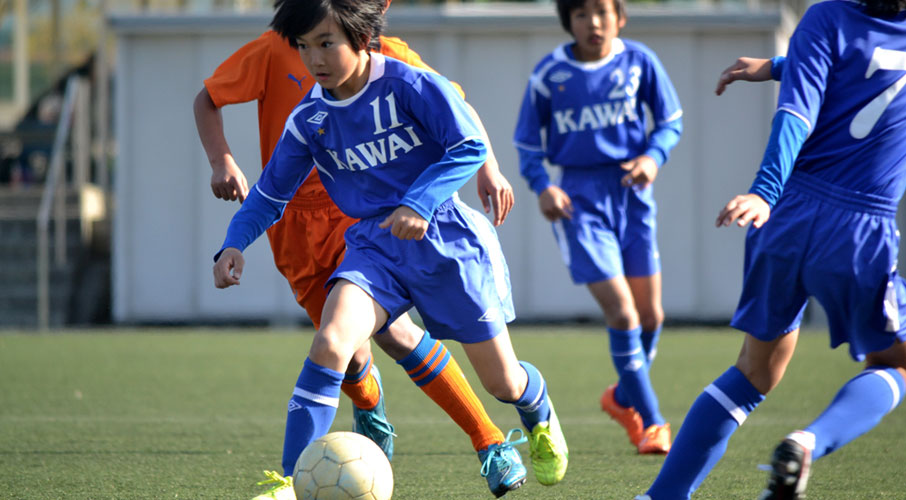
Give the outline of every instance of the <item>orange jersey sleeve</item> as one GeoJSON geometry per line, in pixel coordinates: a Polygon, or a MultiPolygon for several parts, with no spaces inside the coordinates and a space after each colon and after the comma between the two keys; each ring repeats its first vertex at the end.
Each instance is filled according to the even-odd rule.
{"type": "MultiPolygon", "coordinates": [[[[295,107],[314,85],[314,80],[305,67],[297,50],[291,47],[287,41],[274,31],[267,31],[256,39],[244,45],[222,63],[204,83],[216,107],[257,100],[258,110],[259,143],[262,167],[266,166],[282,134],[287,117],[295,107]]],[[[317,174],[314,170],[299,189],[291,204],[313,199],[324,200],[327,196],[317,174]]]]}
{"type": "MultiPolygon", "coordinates": [[[[423,61],[419,54],[410,48],[407,43],[399,38],[380,36],[381,48],[380,52],[385,55],[397,59],[415,67],[439,73],[423,61]]],[[[450,81],[463,98],[465,98],[465,94],[461,86],[458,83],[450,81]]]]}
{"type": "Polygon", "coordinates": [[[262,165],[266,164],[281,135],[288,115],[314,84],[297,51],[275,32],[268,31],[240,48],[222,63],[204,83],[214,103],[218,107],[257,100],[258,106],[259,133],[262,165]]]}

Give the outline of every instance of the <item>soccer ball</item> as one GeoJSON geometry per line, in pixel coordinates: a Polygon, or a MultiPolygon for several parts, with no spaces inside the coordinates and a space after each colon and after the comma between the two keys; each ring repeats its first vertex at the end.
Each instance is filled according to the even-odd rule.
{"type": "Polygon", "coordinates": [[[390,500],[393,488],[393,478],[390,463],[380,447],[367,437],[353,432],[331,432],[315,440],[304,449],[296,463],[293,474],[294,491],[298,500],[390,500]]]}

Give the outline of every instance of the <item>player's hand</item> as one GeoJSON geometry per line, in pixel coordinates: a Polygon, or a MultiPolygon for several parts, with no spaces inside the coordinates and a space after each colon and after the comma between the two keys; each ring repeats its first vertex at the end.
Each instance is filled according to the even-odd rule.
{"type": "Polygon", "coordinates": [[[379,224],[380,228],[385,229],[389,227],[392,235],[402,240],[421,240],[424,236],[428,227],[428,222],[416,212],[407,206],[401,205],[395,209],[392,213],[379,224]]]}
{"type": "Polygon", "coordinates": [[[738,195],[728,202],[719,214],[716,223],[716,227],[728,226],[735,221],[739,227],[744,227],[751,221],[755,228],[759,228],[769,219],[771,210],[770,206],[758,195],[749,193],[749,194],[738,195]]]}
{"type": "Polygon", "coordinates": [[[244,258],[240,250],[230,247],[223,250],[213,267],[214,281],[215,286],[222,289],[231,286],[240,284],[240,279],[244,265],[244,258]]]}
{"type": "Polygon", "coordinates": [[[231,155],[225,155],[223,163],[218,165],[212,165],[211,188],[215,197],[225,200],[234,201],[238,199],[242,204],[248,195],[249,190],[247,180],[231,155]]]}
{"type": "Polygon", "coordinates": [[[570,197],[558,186],[551,185],[542,192],[539,196],[539,207],[544,217],[553,223],[561,218],[572,219],[573,208],[570,197]]]}
{"type": "Polygon", "coordinates": [[[476,177],[478,194],[484,208],[485,213],[490,213],[492,209],[494,215],[492,221],[495,227],[503,223],[514,204],[514,195],[512,187],[508,181],[499,170],[496,160],[489,155],[487,162],[479,170],[476,177]]]}
{"type": "Polygon", "coordinates": [[[646,188],[654,181],[658,174],[659,169],[653,158],[647,155],[641,155],[633,159],[622,163],[620,167],[628,173],[621,178],[621,184],[626,187],[633,187],[637,186],[642,189],[646,188]]]}
{"type": "Polygon", "coordinates": [[[754,82],[760,82],[770,80],[772,76],[771,75],[772,64],[770,59],[765,59],[745,57],[740,57],[734,64],[724,70],[721,74],[719,78],[715,92],[719,97],[725,90],[727,85],[735,81],[740,80],[754,82]]]}

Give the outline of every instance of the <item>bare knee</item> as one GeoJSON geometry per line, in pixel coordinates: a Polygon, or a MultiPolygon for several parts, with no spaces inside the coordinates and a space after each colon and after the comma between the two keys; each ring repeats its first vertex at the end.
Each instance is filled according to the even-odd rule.
{"type": "Polygon", "coordinates": [[[353,354],[347,368],[346,373],[352,375],[360,373],[367,367],[372,356],[370,343],[366,342],[357,350],[353,354]]]}
{"type": "Polygon", "coordinates": [[[892,346],[882,351],[875,352],[871,353],[866,356],[866,368],[875,367],[888,367],[897,369],[901,376],[906,380],[906,343],[902,342],[895,342],[892,346]]]}
{"type": "Polygon", "coordinates": [[[482,380],[482,384],[488,393],[500,400],[510,402],[515,402],[521,397],[525,391],[528,382],[528,378],[526,373],[522,366],[517,364],[516,366],[489,380],[482,380]]]}
{"type": "Polygon", "coordinates": [[[421,341],[424,334],[423,330],[409,320],[404,320],[402,317],[388,327],[387,331],[372,337],[381,349],[394,360],[399,361],[403,359],[411,353],[418,345],[421,341]]]}
{"type": "Polygon", "coordinates": [[[357,360],[360,364],[359,371],[364,367],[370,354],[370,349],[367,342],[361,347],[368,350],[358,353],[356,347],[344,341],[340,332],[329,324],[322,327],[315,336],[309,351],[309,358],[319,365],[346,373],[354,354],[358,355],[357,360]]]}
{"type": "Polygon", "coordinates": [[[637,312],[627,305],[622,305],[605,311],[605,317],[608,327],[618,330],[630,330],[636,328],[639,324],[639,317],[637,312]]]}
{"type": "Polygon", "coordinates": [[[509,380],[500,380],[487,383],[482,383],[487,392],[499,400],[510,402],[515,402],[521,397],[525,390],[525,386],[524,384],[520,386],[519,384],[509,380]]]}
{"type": "Polygon", "coordinates": [[[748,380],[761,394],[766,395],[779,384],[783,376],[795,349],[799,331],[797,329],[770,341],[762,341],[747,333],[737,361],[736,366],[748,380]]]}
{"type": "Polygon", "coordinates": [[[639,312],[639,320],[642,330],[648,332],[654,331],[662,325],[664,321],[664,313],[662,307],[654,307],[639,312]]]}

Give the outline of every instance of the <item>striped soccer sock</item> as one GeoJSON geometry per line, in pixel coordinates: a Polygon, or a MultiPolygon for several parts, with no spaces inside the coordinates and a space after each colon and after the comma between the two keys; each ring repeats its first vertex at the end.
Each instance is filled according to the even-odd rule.
{"type": "Polygon", "coordinates": [[[369,357],[365,367],[359,372],[355,374],[346,374],[342,382],[341,388],[342,392],[348,396],[357,408],[365,410],[370,410],[376,407],[380,400],[381,394],[380,387],[371,371],[373,358],[369,357]]]}
{"type": "Polygon", "coordinates": [[[735,366],[730,368],[714,381],[695,401],[690,409],[657,477],[647,493],[656,500],[687,500],[723,455],[730,437],[764,397],[735,366]]]}
{"type": "Polygon", "coordinates": [[[302,451],[309,443],[328,432],[336,414],[343,374],[317,364],[310,360],[306,359],[288,405],[282,464],[285,476],[291,476],[298,458],[302,451]]]}
{"type": "Polygon", "coordinates": [[[406,371],[412,381],[452,418],[469,437],[476,452],[493,444],[503,443],[503,435],[490,418],[466,378],[459,365],[446,348],[443,343],[432,338],[426,331],[417,347],[406,357],[398,362],[406,371]]]}
{"type": "Polygon", "coordinates": [[[625,400],[621,402],[620,397],[616,397],[617,402],[624,407],[632,407],[640,414],[645,428],[654,425],[663,425],[665,422],[659,411],[659,404],[648,375],[647,361],[644,355],[640,338],[641,328],[637,327],[631,330],[619,330],[612,328],[608,328],[610,343],[610,352],[613,363],[619,377],[618,388],[622,388],[622,393],[625,400]]]}
{"type": "Polygon", "coordinates": [[[813,460],[831,453],[875,427],[885,415],[897,407],[906,391],[906,382],[898,371],[893,368],[872,367],[865,370],[849,381],[842,387],[828,407],[805,431],[814,434],[815,443],[812,455],[813,460]]]}

